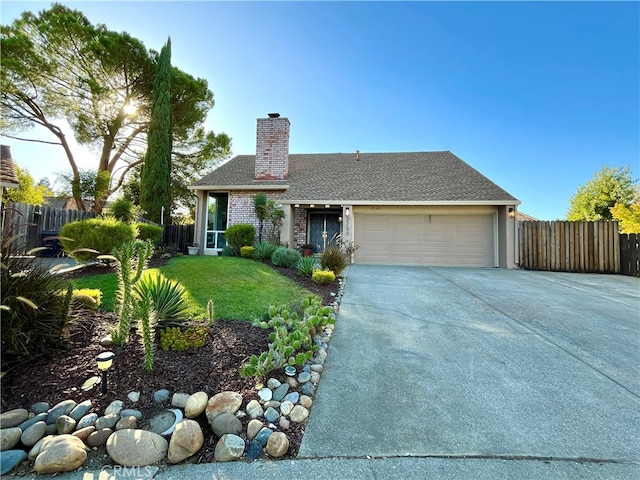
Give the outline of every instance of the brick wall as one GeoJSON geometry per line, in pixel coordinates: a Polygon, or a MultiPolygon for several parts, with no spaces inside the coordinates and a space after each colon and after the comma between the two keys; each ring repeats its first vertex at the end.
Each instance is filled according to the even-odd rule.
{"type": "MultiPolygon", "coordinates": [[[[269,200],[277,201],[285,191],[265,191],[245,190],[243,191],[231,191],[229,194],[229,213],[228,226],[241,223],[254,225],[256,229],[256,235],[257,237],[259,226],[259,221],[256,216],[253,204],[253,198],[259,193],[264,193],[269,200]]],[[[263,226],[263,238],[268,231],[270,231],[271,224],[267,219],[263,226]]]]}
{"type": "Polygon", "coordinates": [[[307,243],[307,232],[306,209],[302,208],[294,208],[294,241],[295,243],[294,248],[298,248],[303,244],[307,243]]]}
{"type": "Polygon", "coordinates": [[[257,118],[256,156],[255,167],[255,178],[258,180],[282,180],[287,178],[288,172],[289,139],[290,125],[289,119],[282,117],[271,118],[257,118]]]}

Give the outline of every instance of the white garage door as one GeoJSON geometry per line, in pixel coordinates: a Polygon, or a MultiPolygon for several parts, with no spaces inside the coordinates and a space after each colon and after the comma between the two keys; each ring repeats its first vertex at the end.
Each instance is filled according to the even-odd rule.
{"type": "Polygon", "coordinates": [[[355,217],[355,244],[360,246],[356,252],[356,262],[363,264],[427,265],[440,266],[464,266],[495,267],[494,216],[490,214],[474,215],[434,215],[358,214],[355,217]]]}

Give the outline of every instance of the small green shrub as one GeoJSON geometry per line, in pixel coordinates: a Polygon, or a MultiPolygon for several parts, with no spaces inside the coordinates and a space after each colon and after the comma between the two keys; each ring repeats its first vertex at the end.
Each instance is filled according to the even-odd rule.
{"type": "Polygon", "coordinates": [[[334,272],[329,270],[315,270],[312,275],[312,280],[319,284],[326,284],[335,281],[336,277],[334,272]]]}
{"type": "Polygon", "coordinates": [[[227,228],[225,232],[225,237],[227,244],[231,246],[238,255],[242,246],[251,246],[254,242],[256,231],[254,226],[250,224],[236,224],[227,228]]]}
{"type": "Polygon", "coordinates": [[[276,248],[276,245],[270,242],[266,241],[255,243],[254,248],[254,257],[256,260],[263,261],[270,260],[272,255],[276,248]]]}
{"type": "Polygon", "coordinates": [[[302,275],[307,277],[311,277],[314,271],[319,269],[319,264],[316,257],[310,256],[308,257],[302,257],[297,267],[298,272],[302,275]]]}
{"type": "Polygon", "coordinates": [[[129,222],[133,221],[135,215],[134,212],[135,207],[132,201],[123,199],[117,199],[109,204],[108,210],[111,215],[118,220],[125,222],[129,222]]]}
{"type": "Polygon", "coordinates": [[[91,309],[96,310],[98,309],[101,303],[102,293],[100,289],[91,289],[86,288],[82,289],[73,289],[73,300],[79,302],[83,307],[91,309]]]}
{"type": "Polygon", "coordinates": [[[168,327],[160,332],[160,343],[163,350],[185,351],[192,348],[200,348],[206,346],[206,340],[209,330],[205,325],[198,325],[196,326],[190,326],[184,331],[178,327],[168,327]]]}
{"type": "Polygon", "coordinates": [[[241,257],[246,258],[253,258],[254,254],[254,250],[255,250],[253,246],[245,246],[241,247],[240,252],[241,257]]]}
{"type": "Polygon", "coordinates": [[[328,247],[323,252],[320,257],[320,262],[322,269],[331,271],[338,275],[345,269],[348,264],[344,254],[343,254],[339,248],[335,247],[328,247]]]}
{"type": "Polygon", "coordinates": [[[189,307],[186,297],[186,289],[179,282],[168,279],[161,274],[154,275],[144,274],[132,288],[139,300],[145,297],[150,298],[152,306],[157,316],[158,324],[161,328],[172,325],[180,325],[184,322],[178,321],[180,317],[185,315],[189,307]]]}
{"type": "Polygon", "coordinates": [[[111,254],[114,248],[120,247],[124,243],[134,240],[138,234],[137,226],[110,217],[104,218],[92,218],[68,223],[62,226],[60,233],[60,241],[67,254],[81,261],[85,261],[94,258],[96,254],[85,250],[94,250],[102,254],[111,254]]]}
{"type": "Polygon", "coordinates": [[[147,240],[151,240],[154,245],[158,245],[162,243],[163,234],[164,230],[161,226],[143,223],[136,223],[138,231],[138,239],[143,241],[147,240]]]}
{"type": "Polygon", "coordinates": [[[301,260],[302,256],[300,252],[294,249],[288,248],[277,248],[273,253],[271,259],[272,263],[277,266],[288,268],[296,268],[301,260]]]}
{"type": "Polygon", "coordinates": [[[236,253],[232,247],[228,245],[224,246],[221,252],[221,256],[226,256],[231,257],[236,256],[236,253]]]}

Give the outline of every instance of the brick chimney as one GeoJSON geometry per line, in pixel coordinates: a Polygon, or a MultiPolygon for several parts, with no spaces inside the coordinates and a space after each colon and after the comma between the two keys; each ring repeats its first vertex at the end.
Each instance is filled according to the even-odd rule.
{"type": "Polygon", "coordinates": [[[283,180],[287,178],[288,172],[289,139],[290,123],[288,119],[280,116],[278,113],[270,113],[267,118],[261,118],[257,119],[257,134],[256,147],[255,176],[256,180],[283,180]]]}

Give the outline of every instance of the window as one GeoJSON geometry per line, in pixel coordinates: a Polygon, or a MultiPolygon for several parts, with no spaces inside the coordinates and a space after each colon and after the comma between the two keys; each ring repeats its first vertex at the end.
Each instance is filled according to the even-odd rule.
{"type": "Polygon", "coordinates": [[[228,199],[228,194],[224,193],[210,192],[208,198],[207,215],[206,243],[205,248],[210,249],[222,249],[226,244],[224,233],[227,227],[228,199]]]}

